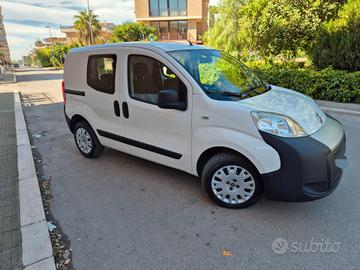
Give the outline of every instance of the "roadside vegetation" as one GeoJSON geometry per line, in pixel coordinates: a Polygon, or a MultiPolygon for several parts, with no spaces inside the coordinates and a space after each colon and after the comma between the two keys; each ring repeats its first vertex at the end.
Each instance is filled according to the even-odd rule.
{"type": "MultiPolygon", "coordinates": [[[[242,61],[258,73],[266,82],[297,90],[317,99],[321,99],[333,101],[360,103],[360,0],[232,0],[222,0],[217,7],[210,7],[210,28],[202,37],[205,44],[225,51],[242,61]]],[[[84,46],[94,44],[148,40],[157,40],[157,33],[155,28],[147,26],[141,23],[126,22],[114,27],[112,33],[107,40],[100,38],[101,27],[99,21],[98,16],[91,11],[84,10],[74,17],[74,27],[81,32],[80,43],[70,45],[54,44],[49,47],[38,48],[32,57],[27,56],[24,60],[28,63],[35,63],[44,67],[62,67],[66,53],[73,47],[84,46]],[[91,35],[90,26],[93,34],[91,35]]]]}
{"type": "Polygon", "coordinates": [[[114,42],[127,42],[134,41],[149,40],[152,36],[155,41],[156,39],[157,30],[155,28],[147,26],[146,25],[142,23],[130,22],[126,22],[117,26],[113,29],[113,35],[111,41],[114,42]]]}
{"type": "Polygon", "coordinates": [[[260,75],[263,79],[269,83],[297,90],[317,99],[341,102],[349,102],[360,103],[360,0],[319,0],[313,1],[301,0],[222,0],[216,10],[218,18],[203,37],[206,45],[223,50],[243,61],[260,75]]]}
{"type": "Polygon", "coordinates": [[[62,44],[56,43],[49,47],[45,47],[36,49],[36,55],[32,58],[34,59],[24,59],[24,62],[31,62],[37,65],[44,67],[54,67],[59,68],[63,67],[66,55],[71,48],[78,47],[81,45],[79,44],[66,45],[62,44]]]}

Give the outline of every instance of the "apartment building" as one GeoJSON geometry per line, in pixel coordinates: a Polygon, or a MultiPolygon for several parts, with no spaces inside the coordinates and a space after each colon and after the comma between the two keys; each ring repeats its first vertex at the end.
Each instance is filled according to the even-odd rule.
{"type": "Polygon", "coordinates": [[[202,44],[201,35],[208,29],[208,23],[207,21],[209,0],[135,0],[135,9],[136,21],[155,27],[158,31],[158,36],[160,40],[165,41],[188,40],[192,42],[202,44]]]}
{"type": "Polygon", "coordinates": [[[5,28],[3,23],[3,19],[1,7],[0,8],[0,64],[8,63],[10,60],[10,53],[6,35],[5,28]]]}
{"type": "MultiPolygon", "coordinates": [[[[66,40],[67,44],[78,43],[80,43],[81,39],[81,35],[79,30],[75,29],[75,27],[73,26],[62,26],[61,24],[60,28],[61,32],[65,34],[66,36],[66,40]]],[[[116,26],[112,23],[106,22],[100,22],[101,29],[99,35],[99,39],[105,41],[106,41],[111,38],[112,34],[112,29],[116,26]]]]}
{"type": "Polygon", "coordinates": [[[35,47],[38,48],[49,47],[53,45],[54,44],[67,44],[67,38],[65,37],[48,37],[41,40],[39,39],[35,41],[35,47]]]}

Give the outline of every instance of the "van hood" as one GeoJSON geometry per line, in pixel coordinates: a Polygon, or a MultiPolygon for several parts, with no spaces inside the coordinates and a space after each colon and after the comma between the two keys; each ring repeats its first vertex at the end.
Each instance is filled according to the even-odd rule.
{"type": "Polygon", "coordinates": [[[257,111],[270,112],[284,115],[289,117],[298,123],[309,136],[320,129],[326,120],[326,116],[315,102],[314,100],[307,96],[295,91],[271,85],[272,89],[262,94],[246,99],[238,101],[243,105],[257,111]]]}

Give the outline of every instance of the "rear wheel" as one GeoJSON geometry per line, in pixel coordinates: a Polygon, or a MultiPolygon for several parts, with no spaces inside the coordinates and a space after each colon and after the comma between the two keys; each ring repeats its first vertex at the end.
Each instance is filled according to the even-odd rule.
{"type": "Polygon", "coordinates": [[[90,158],[95,158],[97,157],[103,152],[104,148],[100,143],[95,133],[91,127],[87,122],[83,121],[76,123],[74,130],[74,136],[75,142],[79,150],[85,157],[90,158]]]}
{"type": "Polygon", "coordinates": [[[222,152],[211,158],[207,163],[204,168],[202,176],[202,181],[203,187],[209,197],[219,205],[231,208],[243,208],[251,205],[259,199],[263,191],[263,189],[259,174],[252,164],[241,156],[235,153],[227,152],[222,152]]]}

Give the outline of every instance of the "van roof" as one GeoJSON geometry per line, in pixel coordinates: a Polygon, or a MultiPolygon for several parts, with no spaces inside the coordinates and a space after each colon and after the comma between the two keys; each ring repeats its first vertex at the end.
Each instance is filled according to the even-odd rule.
{"type": "Polygon", "coordinates": [[[124,42],[122,43],[102,44],[83,47],[74,48],[70,51],[73,52],[85,52],[85,51],[102,49],[111,48],[132,47],[141,48],[158,48],[164,51],[186,50],[191,49],[209,49],[208,47],[197,45],[191,45],[187,43],[165,42],[124,42]]]}

